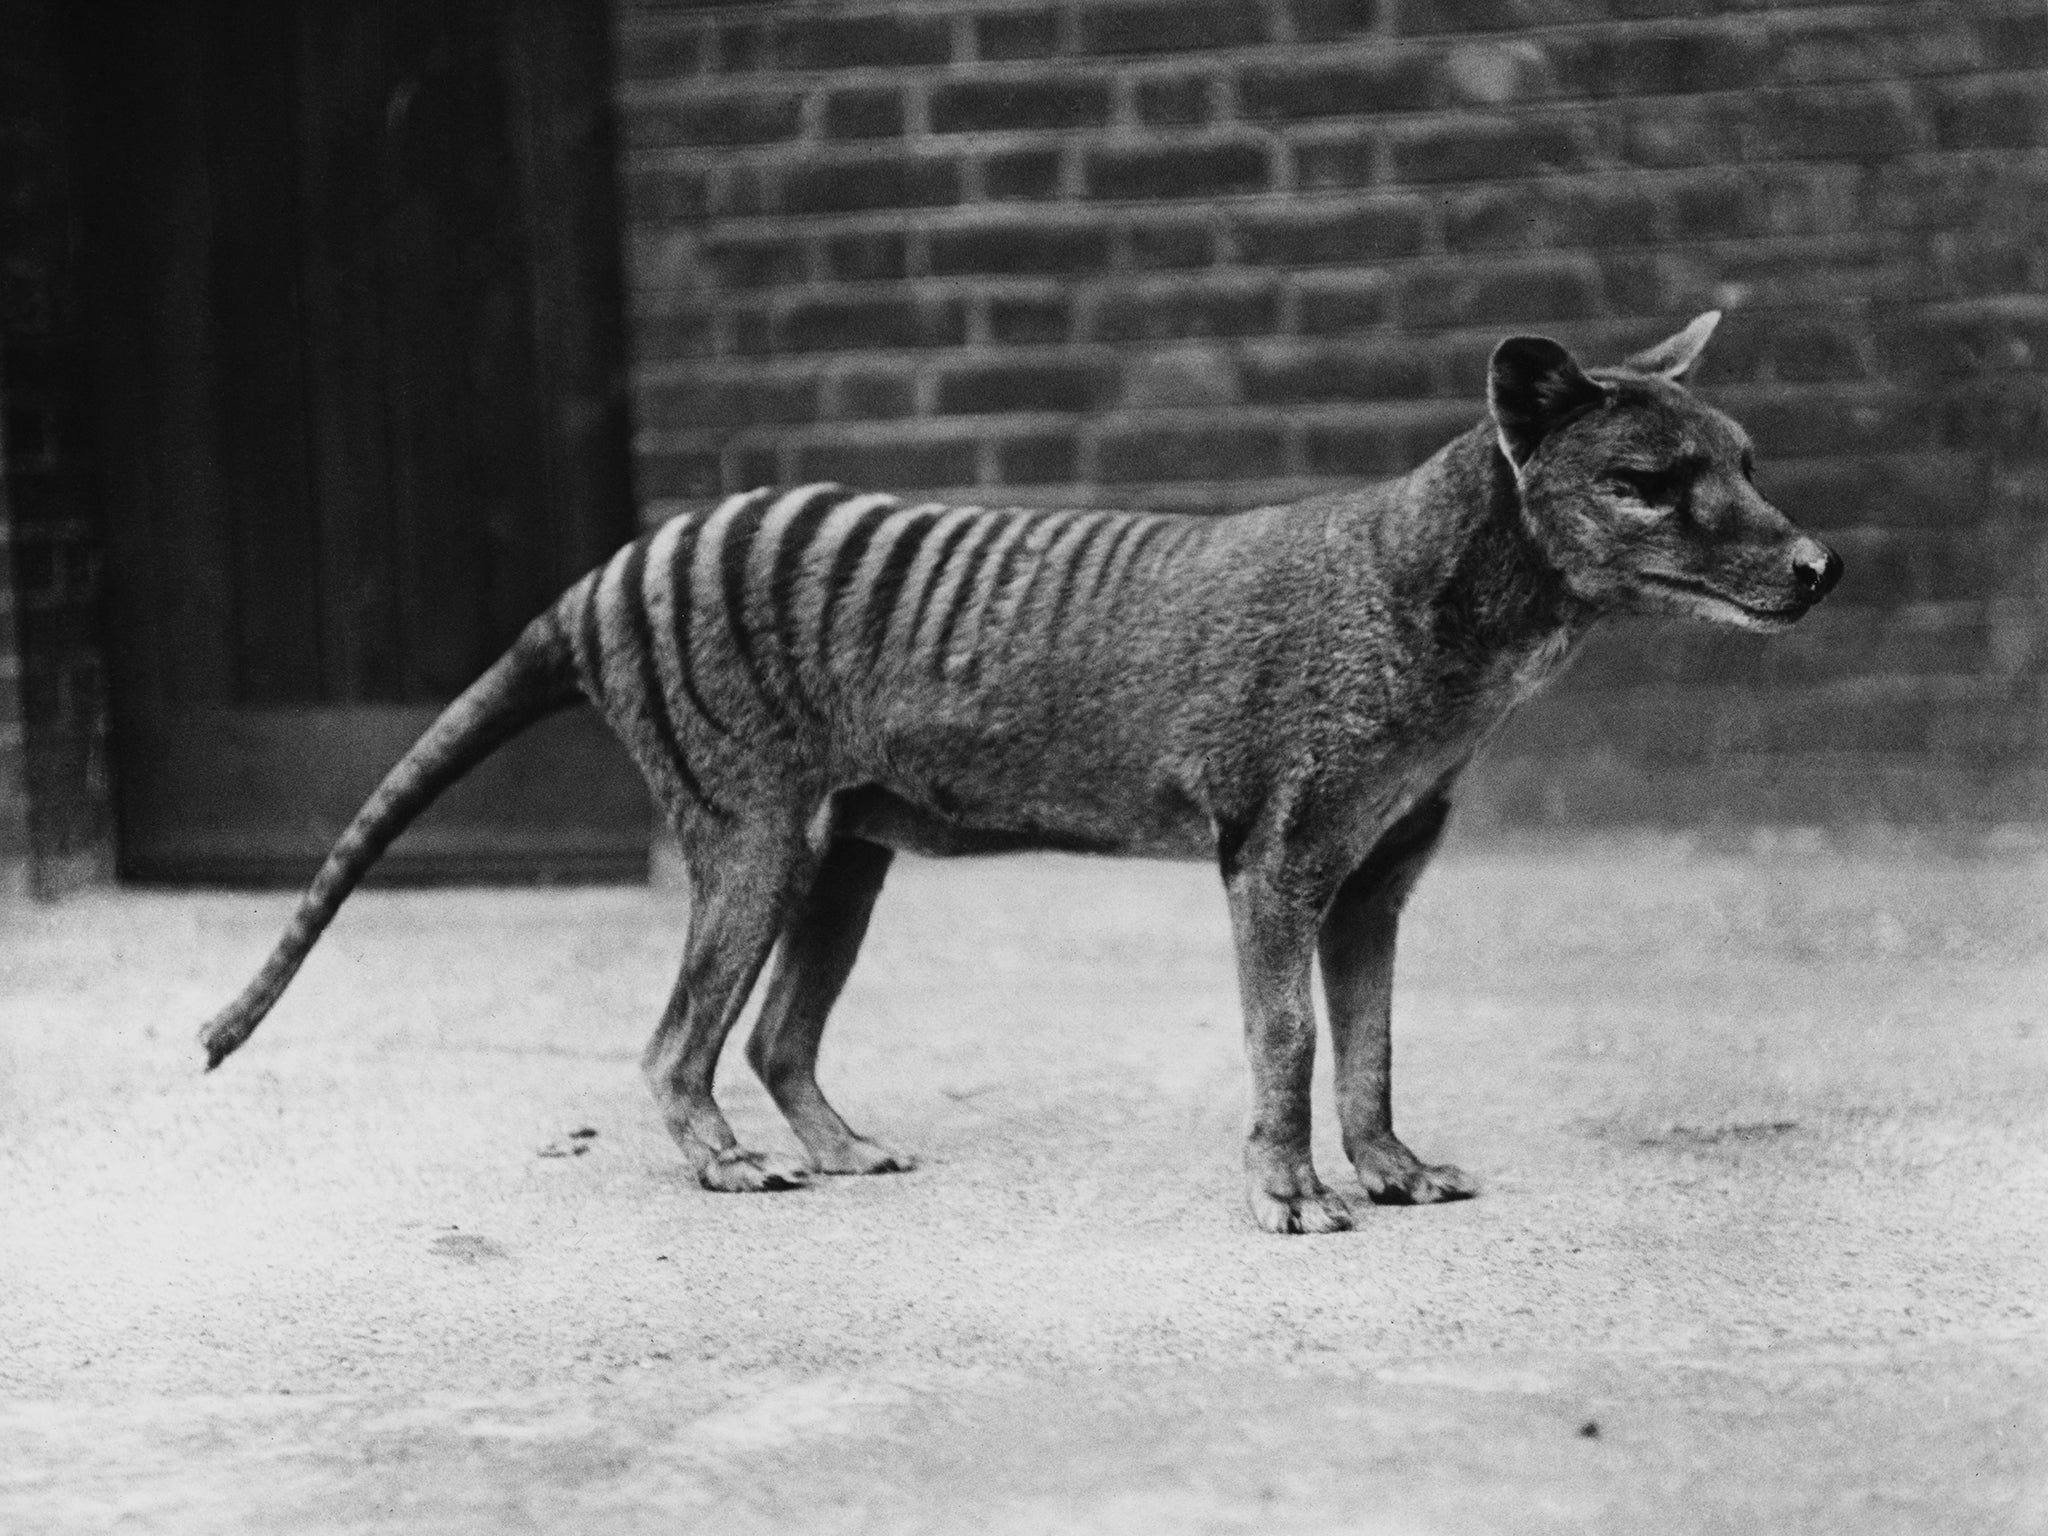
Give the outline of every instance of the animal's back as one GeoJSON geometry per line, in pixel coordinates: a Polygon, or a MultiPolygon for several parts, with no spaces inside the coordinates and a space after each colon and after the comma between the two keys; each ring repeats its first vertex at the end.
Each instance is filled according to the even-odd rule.
{"type": "Polygon", "coordinates": [[[580,678],[674,812],[740,818],[763,793],[803,795],[874,783],[966,825],[997,814],[1013,829],[1078,820],[1072,835],[1086,841],[1087,822],[1127,823],[1143,809],[1128,803],[1159,770],[1156,755],[1200,629],[1204,520],[1161,513],[948,507],[821,485],[738,494],[707,510],[683,513],[644,535],[566,593],[557,610],[574,643],[580,678]]]}

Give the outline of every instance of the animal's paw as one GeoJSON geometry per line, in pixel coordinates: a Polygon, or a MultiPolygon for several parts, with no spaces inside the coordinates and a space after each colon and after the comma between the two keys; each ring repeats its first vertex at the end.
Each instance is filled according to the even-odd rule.
{"type": "Polygon", "coordinates": [[[896,1151],[863,1137],[856,1136],[822,1152],[813,1152],[810,1163],[814,1171],[829,1175],[861,1175],[911,1172],[917,1167],[916,1159],[912,1155],[896,1151]]]}
{"type": "Polygon", "coordinates": [[[1398,1140],[1390,1136],[1372,1141],[1353,1152],[1353,1163],[1368,1198],[1375,1204],[1392,1205],[1444,1203],[1471,1198],[1478,1193],[1478,1185],[1471,1175],[1451,1165],[1425,1165],[1398,1140]]]}
{"type": "Polygon", "coordinates": [[[795,1160],[771,1156],[734,1147],[716,1154],[698,1172],[699,1183],[706,1189],[721,1192],[765,1192],[803,1188],[810,1182],[810,1171],[795,1160]]]}
{"type": "Polygon", "coordinates": [[[1264,1231],[1280,1234],[1324,1234],[1348,1230],[1354,1225],[1351,1213],[1342,1199],[1323,1186],[1310,1170],[1278,1177],[1252,1175],[1246,1191],[1253,1219],[1264,1231]]]}

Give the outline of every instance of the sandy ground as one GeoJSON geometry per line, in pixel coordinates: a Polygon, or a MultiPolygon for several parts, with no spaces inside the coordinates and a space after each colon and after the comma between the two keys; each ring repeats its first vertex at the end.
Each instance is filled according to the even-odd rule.
{"type": "MultiPolygon", "coordinates": [[[[1355,1233],[1280,1240],[1250,1227],[1237,1187],[1245,1086],[1221,900],[1202,869],[1057,860],[899,866],[826,1048],[826,1085],[860,1128],[923,1156],[920,1171],[765,1197],[709,1196],[683,1180],[634,1069],[677,956],[683,903],[673,890],[371,893],[355,901],[264,1030],[220,1073],[202,1077],[190,1032],[252,969],[289,908],[284,896],[113,894],[0,913],[0,1529],[12,1533],[903,1531],[941,1533],[2044,1532],[2048,1517],[2048,858],[1690,854],[1670,843],[1449,853],[1410,908],[1398,1000],[1397,1125],[1419,1151],[1478,1173],[1484,1196],[1453,1208],[1361,1210],[1355,1233]]],[[[734,1050],[723,1097],[745,1139],[794,1148],[734,1050]]],[[[1325,1124],[1325,1176],[1343,1169],[1325,1124]]]]}

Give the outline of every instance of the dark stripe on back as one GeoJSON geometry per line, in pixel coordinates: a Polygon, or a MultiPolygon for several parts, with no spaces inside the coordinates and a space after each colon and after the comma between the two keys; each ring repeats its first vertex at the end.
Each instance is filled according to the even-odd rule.
{"type": "Polygon", "coordinates": [[[875,536],[883,523],[903,510],[900,506],[881,506],[869,510],[858,517],[835,553],[826,581],[820,619],[818,650],[820,661],[829,668],[832,660],[833,628],[836,611],[875,536]]]}
{"type": "Polygon", "coordinates": [[[772,717],[778,714],[778,699],[768,685],[757,650],[746,603],[748,566],[753,544],[769,509],[779,497],[775,492],[764,490],[731,517],[723,532],[720,550],[721,588],[727,625],[740,664],[754,692],[772,717]]]}
{"type": "Polygon", "coordinates": [[[629,621],[645,711],[668,762],[691,797],[715,815],[728,820],[731,813],[711,799],[690,768],[677,734],[660,678],[643,586],[647,553],[655,535],[650,533],[634,541],[623,574],[621,597],[629,621]]]}
{"type": "Polygon", "coordinates": [[[783,529],[770,572],[767,595],[769,632],[775,639],[788,681],[790,701],[814,720],[820,716],[803,695],[796,634],[792,633],[798,575],[823,525],[833,512],[862,494],[834,486],[813,496],[795,513],[783,529]]]}
{"type": "Polygon", "coordinates": [[[1145,518],[1135,538],[1130,544],[1120,569],[1111,576],[1112,583],[1120,583],[1136,571],[1148,545],[1170,530],[1172,525],[1168,517],[1153,515],[1145,518]]]}
{"type": "MultiPolygon", "coordinates": [[[[997,564],[988,589],[986,608],[998,608],[1019,552],[1031,543],[1034,529],[1030,524],[1035,514],[1018,514],[1025,525],[1020,534],[1007,544],[997,564]]],[[[981,656],[987,642],[979,629],[979,616],[974,651],[966,658],[962,679],[971,685],[979,678],[981,656]]]]}
{"type": "Polygon", "coordinates": [[[594,700],[603,703],[605,687],[603,645],[599,606],[604,571],[608,568],[609,562],[591,575],[578,620],[579,646],[585,659],[585,667],[594,700]]]}
{"type": "Polygon", "coordinates": [[[1116,516],[1116,532],[1100,563],[1091,577],[1087,588],[1080,598],[1084,606],[1092,605],[1102,590],[1110,572],[1115,566],[1123,545],[1140,526],[1144,520],[1142,516],[1127,513],[1116,516]]]}
{"type": "Polygon", "coordinates": [[[946,568],[961,543],[988,514],[976,510],[965,512],[941,540],[924,584],[919,591],[907,632],[909,645],[915,650],[916,638],[922,627],[936,593],[942,585],[946,568]]]}
{"type": "Polygon", "coordinates": [[[865,604],[864,642],[867,659],[871,667],[879,662],[895,606],[923,540],[944,513],[936,511],[909,513],[905,526],[896,537],[864,598],[865,604]]]}
{"type": "Polygon", "coordinates": [[[720,735],[730,737],[733,731],[708,704],[695,684],[691,646],[694,594],[694,568],[702,529],[713,513],[708,512],[689,519],[681,529],[672,556],[669,572],[674,631],[678,660],[678,675],[681,689],[692,710],[720,735]]]}
{"type": "MultiPolygon", "coordinates": [[[[980,573],[992,550],[1004,541],[1008,529],[1000,524],[1020,521],[1017,513],[990,513],[1001,521],[988,538],[978,541],[969,554],[966,565],[949,601],[933,651],[934,672],[943,672],[951,643],[958,625],[965,616],[977,586],[980,573]]],[[[1028,535],[1028,527],[1018,537],[1018,541],[1028,535]]]]}
{"type": "Polygon", "coordinates": [[[1066,553],[1059,576],[1059,583],[1051,600],[1044,628],[1045,635],[1049,638],[1057,637],[1063,613],[1071,597],[1080,571],[1084,565],[1089,550],[1107,529],[1111,528],[1116,521],[1115,517],[1105,516],[1090,524],[1066,553]]]}

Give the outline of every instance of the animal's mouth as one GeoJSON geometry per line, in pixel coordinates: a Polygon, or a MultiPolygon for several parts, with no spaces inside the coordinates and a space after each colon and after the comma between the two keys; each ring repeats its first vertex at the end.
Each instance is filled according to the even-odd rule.
{"type": "Polygon", "coordinates": [[[1703,582],[1646,571],[1637,573],[1644,580],[1654,585],[1706,599],[1736,610],[1755,621],[1787,625],[1803,616],[1811,605],[1802,601],[1778,607],[1763,607],[1744,602],[1703,582]]]}

